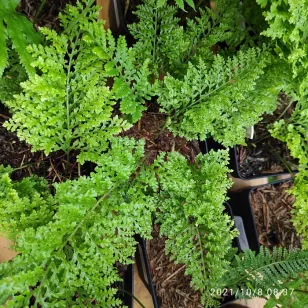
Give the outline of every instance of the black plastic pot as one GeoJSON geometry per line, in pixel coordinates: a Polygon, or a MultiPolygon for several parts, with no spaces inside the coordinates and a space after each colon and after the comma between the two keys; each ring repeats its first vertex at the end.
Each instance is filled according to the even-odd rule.
{"type": "MultiPolygon", "coordinates": [[[[243,180],[247,180],[262,179],[268,177],[277,177],[283,175],[289,174],[289,172],[285,171],[277,173],[265,173],[258,175],[250,177],[245,177],[241,174],[239,165],[239,161],[237,153],[237,146],[235,146],[229,148],[229,153],[230,159],[229,168],[233,170],[231,174],[233,177],[242,179],[243,180]]],[[[211,138],[208,138],[206,141],[207,151],[209,151],[212,149],[216,151],[222,149],[226,149],[225,147],[211,138]]],[[[297,170],[294,170],[293,173],[297,173],[297,170]]]]}
{"type": "Polygon", "coordinates": [[[137,244],[136,260],[138,271],[140,277],[145,286],[148,290],[152,297],[154,308],[159,308],[156,292],[152,277],[149,260],[148,257],[146,250],[146,243],[144,239],[139,236],[137,236],[138,246],[137,244]]]}
{"type": "Polygon", "coordinates": [[[250,202],[250,196],[252,192],[258,188],[269,185],[275,185],[280,184],[286,182],[292,181],[292,178],[275,181],[267,184],[263,184],[255,187],[246,189],[239,192],[231,192],[228,194],[230,198],[228,202],[230,203],[234,215],[240,215],[243,219],[244,225],[250,249],[255,251],[259,251],[260,245],[258,238],[258,234],[254,218],[254,215],[251,203],[250,202]]]}
{"type": "Polygon", "coordinates": [[[130,307],[128,308],[133,308],[134,304],[134,300],[132,296],[129,294],[134,294],[134,264],[131,264],[127,266],[127,269],[124,273],[123,281],[124,285],[124,290],[128,292],[123,294],[123,303],[124,305],[130,307]]]}
{"type": "MultiPolygon", "coordinates": [[[[254,176],[248,177],[244,177],[240,171],[239,160],[237,152],[237,146],[232,147],[234,148],[230,148],[229,152],[230,158],[230,168],[233,170],[232,175],[232,176],[245,180],[259,179],[267,177],[277,177],[283,175],[290,174],[288,173],[290,172],[286,171],[275,173],[265,173],[254,176]]],[[[296,173],[298,171],[296,170],[292,170],[292,173],[296,173]]]]}

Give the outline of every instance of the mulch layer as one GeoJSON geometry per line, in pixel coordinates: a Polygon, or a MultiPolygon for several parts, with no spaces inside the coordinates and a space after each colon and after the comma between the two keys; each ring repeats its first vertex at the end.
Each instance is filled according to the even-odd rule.
{"type": "Polygon", "coordinates": [[[169,256],[166,256],[165,251],[165,242],[166,238],[159,236],[159,226],[155,224],[152,233],[153,239],[147,242],[147,250],[154,283],[155,284],[158,301],[161,308],[200,308],[204,307],[200,304],[201,296],[200,292],[195,292],[190,286],[190,276],[184,275],[185,269],[185,265],[181,264],[176,264],[170,260],[169,256]]]}
{"type": "Polygon", "coordinates": [[[146,163],[149,164],[153,163],[157,156],[162,152],[173,152],[175,151],[180,153],[188,159],[192,164],[195,160],[195,158],[201,151],[199,146],[199,142],[195,141],[188,141],[184,138],[180,137],[176,137],[169,130],[164,127],[167,117],[167,116],[161,113],[148,111],[143,113],[141,120],[130,129],[121,134],[123,136],[132,137],[138,140],[143,139],[145,140],[145,147],[146,163]]]}
{"type": "Polygon", "coordinates": [[[295,200],[294,196],[290,195],[287,191],[293,187],[293,181],[288,181],[277,184],[272,184],[260,187],[253,190],[250,196],[250,200],[254,213],[260,243],[265,246],[271,248],[275,246],[281,246],[290,249],[299,248],[301,247],[300,240],[291,221],[291,213],[295,200]]]}

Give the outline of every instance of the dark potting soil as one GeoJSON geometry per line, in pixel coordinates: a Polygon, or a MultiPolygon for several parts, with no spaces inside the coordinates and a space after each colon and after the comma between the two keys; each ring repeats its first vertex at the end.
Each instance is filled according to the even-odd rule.
{"type": "Polygon", "coordinates": [[[70,154],[70,161],[67,161],[66,154],[62,151],[54,152],[47,156],[42,152],[31,152],[31,146],[22,141],[19,140],[15,133],[8,131],[3,125],[4,122],[10,118],[10,116],[7,109],[0,103],[0,165],[10,166],[16,170],[12,173],[12,177],[15,181],[34,174],[45,178],[50,183],[63,181],[76,178],[80,175],[88,175],[94,168],[94,166],[90,164],[86,164],[80,167],[80,171],[76,160],[76,153],[72,152],[70,154]]]}
{"type": "Polygon", "coordinates": [[[159,304],[159,307],[164,308],[202,308],[201,301],[201,296],[200,292],[195,292],[190,286],[191,277],[184,275],[185,269],[185,265],[181,264],[176,264],[170,260],[169,256],[166,256],[165,251],[165,238],[159,236],[159,225],[154,225],[152,234],[153,238],[149,241],[147,241],[147,251],[156,291],[159,304]]]}
{"type": "Polygon", "coordinates": [[[250,201],[253,209],[254,215],[259,237],[259,242],[263,245],[270,248],[277,246],[281,246],[290,249],[299,248],[301,247],[300,240],[296,233],[296,231],[291,221],[291,213],[295,199],[292,195],[288,194],[287,190],[293,188],[293,182],[289,181],[279,184],[275,184],[263,186],[259,188],[254,189],[250,195],[250,201]]]}
{"type": "Polygon", "coordinates": [[[180,153],[186,157],[190,162],[194,162],[196,157],[201,151],[199,147],[199,143],[196,141],[188,141],[184,138],[180,137],[175,137],[172,132],[164,128],[167,117],[166,115],[157,112],[145,111],[140,121],[127,131],[126,131],[120,135],[124,136],[133,137],[137,139],[144,139],[145,143],[146,164],[152,164],[160,152],[172,152],[176,151],[180,153]]]}
{"type": "Polygon", "coordinates": [[[256,125],[254,127],[255,132],[253,140],[246,140],[248,146],[237,146],[237,156],[239,167],[239,171],[242,177],[246,178],[263,175],[274,173],[286,172],[290,172],[297,169],[298,161],[290,156],[290,152],[285,143],[271,136],[268,130],[272,124],[278,120],[280,116],[282,120],[289,118],[294,108],[294,104],[286,95],[282,94],[280,96],[280,103],[273,115],[265,115],[261,121],[256,125]]]}
{"type": "Polygon", "coordinates": [[[21,1],[18,7],[19,12],[23,13],[30,21],[35,22],[36,27],[41,27],[43,26],[51,28],[57,31],[61,30],[60,29],[60,24],[58,16],[61,11],[62,13],[67,3],[68,4],[75,4],[77,0],[47,0],[43,6],[38,16],[36,16],[39,10],[43,0],[21,0],[21,1]]]}

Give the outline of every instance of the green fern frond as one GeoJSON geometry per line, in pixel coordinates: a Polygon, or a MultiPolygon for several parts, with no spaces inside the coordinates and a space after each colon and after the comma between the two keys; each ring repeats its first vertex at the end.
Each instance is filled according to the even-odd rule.
{"type": "Polygon", "coordinates": [[[264,73],[266,68],[269,64],[270,56],[269,52],[256,48],[251,48],[244,52],[239,52],[236,56],[225,59],[220,56],[216,56],[212,65],[207,64],[200,60],[198,65],[190,64],[184,79],[177,79],[171,76],[164,77],[164,87],[161,92],[158,100],[162,111],[170,115],[169,127],[172,132],[189,139],[205,138],[209,135],[226,146],[231,146],[235,144],[245,144],[245,136],[246,128],[258,122],[263,113],[275,110],[277,103],[277,96],[282,87],[278,77],[271,85],[265,82],[267,77],[264,73]],[[267,98],[265,101],[259,100],[258,96],[262,90],[267,98]]]}
{"type": "Polygon", "coordinates": [[[87,151],[93,151],[107,149],[109,145],[109,138],[132,126],[141,116],[144,106],[145,100],[155,93],[155,86],[148,81],[149,73],[146,62],[140,64],[138,69],[135,60],[123,37],[116,41],[111,32],[103,29],[102,22],[97,21],[98,7],[92,6],[94,0],[78,1],[76,6],[68,6],[64,14],[60,16],[61,23],[65,30],[60,34],[46,28],[40,29],[45,37],[46,45],[30,45],[28,49],[33,58],[32,67],[36,69],[36,73],[30,76],[28,80],[21,84],[23,91],[12,100],[6,102],[13,116],[5,125],[9,130],[16,132],[19,138],[32,145],[32,151],[43,150],[47,154],[53,151],[62,150],[68,153],[72,150],[87,151]],[[113,107],[119,103],[122,116],[117,115],[113,107]]]}
{"type": "Polygon", "coordinates": [[[6,0],[1,0],[0,3],[0,76],[2,76],[4,70],[7,65],[8,53],[7,40],[10,39],[12,43],[12,46],[18,54],[20,59],[20,63],[24,66],[28,74],[34,74],[35,70],[31,65],[32,61],[32,58],[26,47],[30,44],[38,44],[41,42],[41,38],[39,34],[35,31],[31,22],[24,16],[16,11],[16,8],[20,0],[14,0],[10,1],[6,0]]]}
{"type": "Polygon", "coordinates": [[[236,255],[232,266],[228,272],[226,272],[222,280],[225,285],[232,289],[243,288],[247,287],[253,290],[259,289],[264,290],[263,295],[266,295],[268,289],[273,289],[282,290],[284,287],[284,282],[288,282],[289,280],[298,278],[298,274],[302,273],[308,270],[308,251],[300,250],[288,251],[284,248],[278,247],[280,248],[275,247],[271,253],[267,248],[261,247],[259,255],[249,250],[245,251],[242,255],[238,256],[236,255]]]}
{"type": "Polygon", "coordinates": [[[210,292],[211,288],[222,287],[216,284],[229,267],[229,262],[226,257],[231,247],[231,242],[237,233],[231,229],[233,225],[229,216],[223,213],[227,189],[232,185],[227,176],[228,169],[227,167],[228,155],[226,151],[212,152],[204,156],[198,154],[195,164],[189,164],[185,158],[177,153],[170,153],[167,157],[167,162],[162,162],[156,171],[160,186],[159,203],[159,212],[158,216],[161,234],[166,236],[166,253],[171,255],[171,259],[186,265],[186,274],[191,276],[191,286],[202,293],[202,302],[210,307],[215,301],[210,292]]]}
{"type": "Polygon", "coordinates": [[[15,248],[19,253],[12,261],[0,264],[0,305],[4,303],[6,307],[23,308],[31,305],[56,307],[73,306],[90,307],[122,307],[121,301],[117,296],[117,285],[121,280],[115,264],[130,264],[135,251],[136,243],[133,235],[138,234],[145,238],[151,237],[152,214],[156,207],[156,200],[145,187],[157,190],[157,184],[153,170],[147,171],[142,164],[144,142],[126,138],[113,140],[113,147],[106,153],[101,153],[97,168],[90,176],[73,181],[68,181],[55,185],[55,196],[46,191],[38,195],[38,187],[26,180],[20,183],[12,182],[6,174],[7,170],[0,171],[3,175],[0,182],[5,195],[0,197],[1,221],[10,221],[10,236],[15,242],[15,248]],[[31,218],[34,211],[40,219],[39,224],[31,226],[31,221],[21,226],[20,217],[31,218]],[[45,204],[52,204],[52,215],[44,218],[43,209],[45,204]],[[18,236],[13,237],[17,232],[18,236]]]}
{"type": "Polygon", "coordinates": [[[150,66],[155,75],[164,74],[173,70],[177,70],[181,63],[184,51],[187,50],[189,42],[187,38],[184,34],[184,30],[182,26],[179,26],[179,18],[175,17],[177,11],[177,7],[164,4],[163,6],[157,7],[156,0],[146,0],[144,4],[138,6],[136,11],[134,13],[140,21],[133,24],[129,25],[129,30],[137,41],[133,48],[136,57],[141,64],[146,59],[150,59],[150,66]]]}

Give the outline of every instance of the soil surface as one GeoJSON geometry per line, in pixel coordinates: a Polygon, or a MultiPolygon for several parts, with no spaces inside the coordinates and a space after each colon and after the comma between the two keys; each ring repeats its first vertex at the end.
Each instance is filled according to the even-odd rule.
{"type": "Polygon", "coordinates": [[[263,120],[254,126],[255,133],[253,140],[247,139],[247,146],[240,146],[236,147],[236,151],[239,167],[239,171],[242,177],[247,178],[274,173],[297,171],[298,161],[292,158],[286,144],[271,136],[268,130],[273,123],[280,119],[288,119],[294,108],[294,104],[286,95],[282,94],[280,96],[280,103],[273,115],[264,115],[263,120]]]}
{"type": "Polygon", "coordinates": [[[288,181],[280,184],[275,184],[263,186],[252,191],[250,196],[250,200],[254,213],[260,243],[265,246],[271,248],[275,246],[281,246],[290,249],[299,248],[301,247],[300,240],[291,221],[291,213],[295,199],[292,195],[288,194],[287,190],[293,187],[293,181],[288,181]]]}
{"type": "Polygon", "coordinates": [[[45,4],[40,8],[40,7],[43,2],[42,0],[21,0],[18,9],[20,12],[27,16],[30,21],[35,22],[36,27],[41,27],[45,26],[53,29],[59,32],[60,28],[60,24],[58,14],[64,10],[66,4],[75,4],[77,0],[46,0],[45,4]]]}
{"type": "Polygon", "coordinates": [[[70,160],[67,162],[66,154],[62,151],[54,152],[47,156],[42,151],[31,153],[31,146],[22,141],[19,140],[15,133],[8,131],[2,124],[11,117],[7,109],[0,102],[0,165],[9,166],[17,170],[12,173],[12,177],[15,181],[34,174],[45,178],[49,183],[60,182],[70,179],[76,178],[80,175],[88,175],[94,168],[94,166],[90,164],[86,164],[82,166],[78,166],[76,159],[76,153],[72,152],[70,154],[70,160]]]}
{"type": "Polygon", "coordinates": [[[199,292],[195,292],[190,286],[190,276],[184,276],[185,269],[185,265],[181,264],[174,264],[165,253],[165,238],[159,236],[159,226],[155,224],[152,233],[153,239],[147,242],[147,250],[154,282],[158,299],[159,305],[162,308],[200,308],[204,307],[200,303],[201,299],[201,295],[199,292]]]}
{"type": "Polygon", "coordinates": [[[175,137],[170,131],[164,128],[167,117],[166,115],[156,112],[147,111],[143,113],[143,115],[140,121],[127,131],[121,135],[124,136],[133,137],[137,139],[145,139],[145,147],[146,163],[149,164],[153,163],[157,156],[161,152],[172,152],[176,151],[180,153],[187,158],[190,162],[194,162],[196,157],[201,151],[199,146],[199,142],[195,141],[188,141],[184,138],[179,137],[175,137]]]}

